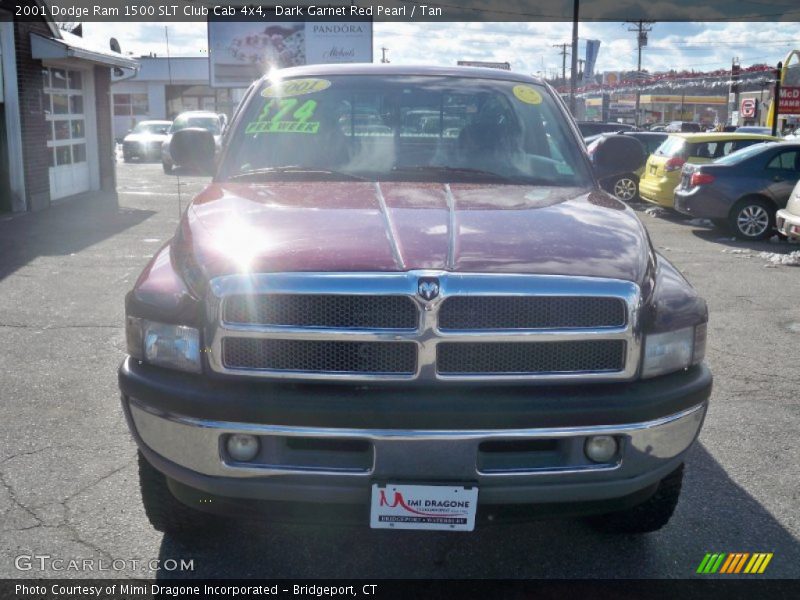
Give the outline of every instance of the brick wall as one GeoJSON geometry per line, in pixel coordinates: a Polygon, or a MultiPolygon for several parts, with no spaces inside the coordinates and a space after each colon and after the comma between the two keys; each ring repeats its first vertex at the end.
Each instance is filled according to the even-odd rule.
{"type": "Polygon", "coordinates": [[[44,22],[15,22],[15,45],[17,66],[23,158],[27,209],[32,210],[39,210],[48,206],[50,202],[49,173],[49,154],[45,151],[47,143],[43,85],[41,61],[32,59],[31,52],[30,34],[34,32],[46,36],[50,36],[50,30],[44,22]]]}
{"type": "Polygon", "coordinates": [[[111,192],[116,191],[115,168],[115,146],[111,113],[111,71],[109,67],[94,66],[94,80],[95,86],[98,147],[100,182],[101,190],[111,192]]]}

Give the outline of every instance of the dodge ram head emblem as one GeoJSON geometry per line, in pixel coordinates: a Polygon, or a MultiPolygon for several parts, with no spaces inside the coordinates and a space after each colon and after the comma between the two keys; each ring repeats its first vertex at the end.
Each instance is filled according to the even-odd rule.
{"type": "Polygon", "coordinates": [[[432,278],[425,279],[420,279],[418,283],[418,294],[426,300],[432,300],[439,295],[440,287],[438,279],[432,278]]]}

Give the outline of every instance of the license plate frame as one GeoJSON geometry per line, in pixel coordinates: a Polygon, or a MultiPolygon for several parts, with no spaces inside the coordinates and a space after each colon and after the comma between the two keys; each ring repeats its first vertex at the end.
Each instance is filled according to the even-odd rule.
{"type": "Polygon", "coordinates": [[[370,528],[377,529],[443,531],[474,531],[478,500],[478,487],[474,485],[412,484],[389,483],[383,484],[372,484],[370,515],[370,528]]]}

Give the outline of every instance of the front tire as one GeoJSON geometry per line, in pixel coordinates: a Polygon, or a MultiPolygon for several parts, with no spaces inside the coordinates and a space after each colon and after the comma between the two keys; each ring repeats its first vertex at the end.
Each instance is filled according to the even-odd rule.
{"type": "Polygon", "coordinates": [[[765,239],[771,235],[775,225],[775,208],[767,201],[756,197],[744,199],[738,202],[731,211],[728,218],[729,227],[736,237],[743,240],[756,241],[765,239]]]}
{"type": "Polygon", "coordinates": [[[165,174],[169,174],[172,172],[173,166],[173,165],[162,160],[162,167],[163,171],[165,174]]]}
{"type": "Polygon", "coordinates": [[[669,521],[677,505],[681,490],[684,467],[682,463],[678,468],[661,480],[655,493],[647,500],[641,504],[622,511],[590,517],[588,521],[591,526],[600,532],[618,534],[638,534],[654,532],[665,526],[669,521]]]}
{"type": "Polygon", "coordinates": [[[186,535],[206,532],[219,523],[218,517],[190,508],[176,499],[168,488],[166,476],[154,468],[139,450],[138,457],[139,476],[141,496],[146,515],[154,529],[172,535],[186,535]]]}
{"type": "Polygon", "coordinates": [[[634,201],[638,196],[638,180],[632,175],[628,174],[620,177],[613,181],[610,187],[611,193],[618,199],[625,202],[634,201]]]}

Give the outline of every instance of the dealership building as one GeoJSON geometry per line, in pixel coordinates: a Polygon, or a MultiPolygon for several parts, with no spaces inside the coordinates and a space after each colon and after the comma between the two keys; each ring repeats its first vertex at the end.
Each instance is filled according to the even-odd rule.
{"type": "Polygon", "coordinates": [[[134,71],[138,66],[136,61],[110,49],[94,47],[79,36],[60,30],[49,20],[22,22],[7,14],[0,16],[0,203],[0,212],[19,212],[39,210],[60,199],[89,192],[115,190],[115,148],[113,143],[110,93],[112,69],[134,71]]]}
{"type": "Polygon", "coordinates": [[[113,130],[114,138],[119,140],[140,121],[149,119],[170,120],[182,112],[192,110],[204,110],[231,115],[236,106],[243,96],[247,88],[209,87],[209,57],[181,57],[143,56],[136,59],[140,66],[138,71],[112,77],[113,130]]]}

